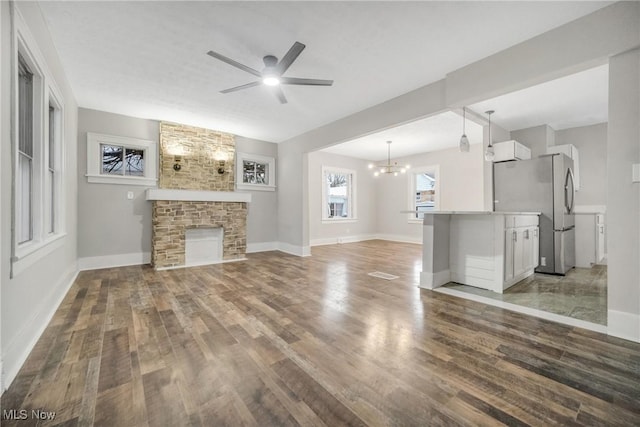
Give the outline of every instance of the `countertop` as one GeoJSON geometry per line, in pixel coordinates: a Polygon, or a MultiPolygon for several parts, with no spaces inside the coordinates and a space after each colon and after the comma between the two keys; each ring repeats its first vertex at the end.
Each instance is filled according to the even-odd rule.
{"type": "MultiPolygon", "coordinates": [[[[424,212],[425,215],[541,215],[541,212],[504,212],[482,211],[435,211],[433,212],[424,212]]],[[[401,213],[413,213],[416,211],[404,211],[401,213]]]]}

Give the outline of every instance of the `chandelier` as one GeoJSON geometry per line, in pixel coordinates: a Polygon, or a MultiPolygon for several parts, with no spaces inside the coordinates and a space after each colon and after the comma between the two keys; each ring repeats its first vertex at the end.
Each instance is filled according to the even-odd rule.
{"type": "Polygon", "coordinates": [[[406,173],[406,170],[410,168],[410,165],[401,166],[395,161],[392,165],[390,158],[390,148],[392,141],[387,141],[388,149],[388,154],[387,163],[382,165],[368,164],[369,169],[376,169],[374,176],[378,176],[381,174],[392,174],[396,176],[400,173],[406,173]]]}

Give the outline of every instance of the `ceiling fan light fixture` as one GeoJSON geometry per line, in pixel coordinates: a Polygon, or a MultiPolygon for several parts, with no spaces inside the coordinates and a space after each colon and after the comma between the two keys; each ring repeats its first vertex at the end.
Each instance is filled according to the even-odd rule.
{"type": "Polygon", "coordinates": [[[276,86],[280,84],[280,80],[278,76],[270,75],[266,75],[268,76],[264,76],[262,81],[265,85],[270,86],[276,86]]]}

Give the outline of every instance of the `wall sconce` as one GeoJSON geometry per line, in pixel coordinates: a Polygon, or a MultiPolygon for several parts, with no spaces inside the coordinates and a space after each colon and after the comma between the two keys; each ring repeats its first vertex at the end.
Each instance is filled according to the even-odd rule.
{"type": "Polygon", "coordinates": [[[221,175],[225,173],[225,167],[227,159],[227,154],[220,150],[216,151],[216,152],[214,157],[218,164],[217,165],[217,172],[221,175]]]}
{"type": "Polygon", "coordinates": [[[176,156],[178,155],[174,156],[174,160],[175,162],[173,166],[174,171],[178,172],[179,171],[180,171],[182,167],[181,166],[180,161],[181,163],[181,156],[176,156]]]}

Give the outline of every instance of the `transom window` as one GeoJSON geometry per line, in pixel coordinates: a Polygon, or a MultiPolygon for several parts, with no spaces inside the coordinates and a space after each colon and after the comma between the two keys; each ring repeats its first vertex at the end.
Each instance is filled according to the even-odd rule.
{"type": "Polygon", "coordinates": [[[101,144],[102,166],[101,174],[110,175],[144,176],[144,149],[130,148],[105,144],[101,144]]]}
{"type": "Polygon", "coordinates": [[[255,154],[236,152],[236,175],[235,186],[239,190],[275,191],[275,159],[272,157],[255,154]]]}
{"type": "Polygon", "coordinates": [[[322,198],[323,220],[327,220],[331,221],[356,219],[355,204],[355,192],[356,172],[352,170],[341,169],[328,167],[323,167],[323,174],[322,181],[323,185],[322,192],[322,198]]]}
{"type": "Polygon", "coordinates": [[[117,136],[92,133],[87,133],[87,178],[89,183],[100,183],[133,185],[154,186],[157,180],[156,173],[157,143],[153,141],[117,136]]]}

